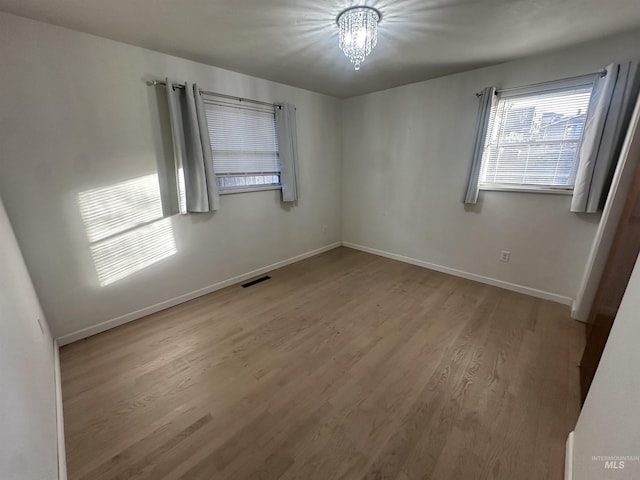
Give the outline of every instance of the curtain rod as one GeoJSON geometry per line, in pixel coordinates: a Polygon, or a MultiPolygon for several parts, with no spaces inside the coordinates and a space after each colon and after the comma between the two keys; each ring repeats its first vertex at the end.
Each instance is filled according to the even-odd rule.
{"type": "MultiPolygon", "coordinates": [[[[276,104],[234,96],[222,94],[210,91],[199,89],[200,93],[212,96],[230,99],[242,102],[252,103],[281,109],[281,106],[276,104]]],[[[146,83],[151,86],[155,86],[159,85],[166,86],[166,82],[161,80],[153,80],[146,83]]],[[[185,84],[175,83],[173,85],[174,88],[185,88],[185,84]]]]}
{"type": "MultiPolygon", "coordinates": [[[[556,83],[561,81],[586,79],[597,76],[604,77],[608,74],[606,70],[602,70],[596,72],[556,80],[548,81],[527,85],[496,90],[495,94],[497,95],[504,92],[512,91],[526,88],[537,87],[541,87],[547,85],[556,83]]],[[[475,93],[476,97],[482,97],[482,92],[475,93]]]]}

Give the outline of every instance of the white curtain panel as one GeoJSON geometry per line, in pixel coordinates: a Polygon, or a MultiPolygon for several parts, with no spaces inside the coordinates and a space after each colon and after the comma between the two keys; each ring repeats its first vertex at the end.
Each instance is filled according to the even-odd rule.
{"type": "Polygon", "coordinates": [[[213,165],[211,149],[203,104],[199,90],[196,84],[186,83],[184,88],[176,88],[171,80],[167,78],[166,87],[170,119],[179,198],[180,214],[186,214],[192,212],[202,213],[214,211],[219,208],[219,198],[213,165]]]}
{"type": "Polygon", "coordinates": [[[468,181],[463,203],[468,204],[476,204],[478,199],[479,190],[478,185],[481,167],[485,141],[489,124],[492,108],[495,100],[495,87],[487,87],[482,90],[479,100],[479,107],[475,131],[475,137],[471,165],[469,171],[468,181]]]}
{"type": "Polygon", "coordinates": [[[294,105],[283,103],[276,106],[276,130],[281,168],[282,202],[294,202],[298,200],[299,193],[298,190],[299,183],[298,172],[298,156],[296,118],[296,110],[294,105]]]}
{"type": "MultiPolygon", "coordinates": [[[[194,83],[192,89],[192,97],[194,101],[196,112],[196,120],[198,135],[194,139],[194,143],[200,142],[204,167],[205,178],[203,183],[206,188],[207,196],[207,204],[204,208],[208,207],[208,211],[214,211],[220,209],[219,200],[219,195],[212,155],[211,145],[203,100],[202,95],[196,83],[194,83]]],[[[190,95],[187,95],[188,100],[190,95]]]]}
{"type": "Polygon", "coordinates": [[[172,137],[173,152],[176,176],[176,181],[180,214],[188,214],[187,210],[185,196],[184,164],[186,152],[182,113],[179,90],[173,87],[173,82],[167,78],[166,81],[166,89],[169,115],[172,137]]]}
{"type": "Polygon", "coordinates": [[[582,141],[578,157],[578,167],[570,211],[578,213],[594,213],[600,210],[607,196],[613,172],[619,156],[640,86],[640,72],[637,61],[609,65],[606,70],[606,76],[597,79],[594,86],[582,141]]]}

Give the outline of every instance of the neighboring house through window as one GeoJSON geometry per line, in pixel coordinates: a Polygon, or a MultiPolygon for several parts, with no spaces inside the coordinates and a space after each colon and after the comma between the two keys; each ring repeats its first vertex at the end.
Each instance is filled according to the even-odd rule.
{"type": "Polygon", "coordinates": [[[543,88],[521,90],[517,89],[499,92],[491,114],[485,141],[479,180],[479,189],[499,190],[571,191],[574,185],[577,168],[578,155],[594,82],[585,83],[583,79],[581,84],[568,85],[565,81],[547,85],[543,88]]]}

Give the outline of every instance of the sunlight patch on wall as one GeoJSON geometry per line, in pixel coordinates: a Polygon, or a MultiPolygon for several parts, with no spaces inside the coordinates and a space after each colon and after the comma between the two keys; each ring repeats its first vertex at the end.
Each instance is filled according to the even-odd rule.
{"type": "Polygon", "coordinates": [[[157,173],[119,183],[111,186],[98,188],[79,193],[79,204],[82,217],[85,223],[88,237],[91,242],[95,242],[137,226],[163,217],[159,185],[157,173]]]}
{"type": "Polygon", "coordinates": [[[159,184],[157,174],[152,174],[109,186],[97,188],[82,192],[78,196],[80,210],[90,242],[90,248],[100,285],[105,286],[130,275],[176,253],[177,251],[171,221],[163,216],[159,184]]]}
{"type": "Polygon", "coordinates": [[[118,235],[92,245],[91,250],[99,280],[102,286],[110,284],[163,259],[176,253],[176,249],[172,227],[170,219],[163,219],[118,235]]]}

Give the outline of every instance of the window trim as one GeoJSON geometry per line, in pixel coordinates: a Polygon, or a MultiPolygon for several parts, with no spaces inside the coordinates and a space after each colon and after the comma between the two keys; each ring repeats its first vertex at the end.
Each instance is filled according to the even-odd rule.
{"type": "Polygon", "coordinates": [[[278,185],[270,185],[262,187],[256,186],[250,186],[238,188],[228,189],[219,189],[219,195],[236,194],[240,193],[255,192],[275,190],[282,190],[282,184],[278,185]]]}
{"type": "Polygon", "coordinates": [[[539,186],[526,184],[521,186],[505,184],[479,184],[479,190],[484,191],[511,192],[548,194],[565,195],[573,195],[574,187],[559,187],[539,186]]]}
{"type": "MultiPolygon", "coordinates": [[[[515,97],[525,97],[543,93],[590,86],[592,87],[591,96],[597,77],[588,80],[584,77],[577,77],[570,79],[562,79],[555,81],[547,82],[543,85],[531,85],[519,87],[514,87],[501,90],[496,90],[495,95],[494,103],[491,108],[492,109],[491,116],[495,114],[501,99],[507,99],[515,97]]],[[[478,190],[485,191],[495,191],[544,194],[572,195],[575,185],[575,177],[574,184],[569,186],[536,185],[534,184],[514,184],[484,183],[479,179],[478,186],[478,190]]],[[[483,141],[483,149],[486,149],[486,142],[492,132],[488,128],[483,141]]],[[[578,143],[578,150],[576,161],[579,162],[579,150],[583,139],[584,129],[578,143]]],[[[586,116],[588,117],[591,100],[590,96],[589,104],[586,111],[586,116]]],[[[484,162],[484,150],[480,166],[481,172],[484,162]]],[[[574,169],[577,170],[577,164],[574,169]]]]}

